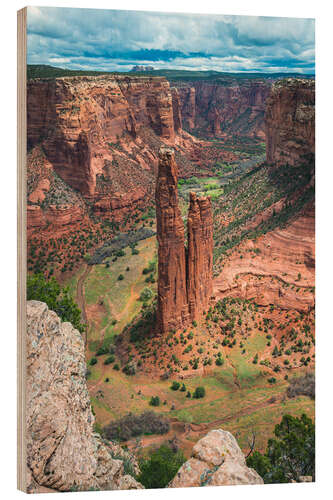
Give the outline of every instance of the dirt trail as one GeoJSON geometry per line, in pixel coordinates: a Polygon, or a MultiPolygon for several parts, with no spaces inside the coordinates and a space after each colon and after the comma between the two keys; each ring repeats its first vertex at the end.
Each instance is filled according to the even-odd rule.
{"type": "MultiPolygon", "coordinates": [[[[141,446],[144,448],[155,444],[159,445],[160,444],[168,439],[176,437],[183,446],[185,445],[186,449],[190,446],[191,447],[205,434],[214,429],[221,428],[224,424],[240,417],[249,415],[261,409],[267,408],[273,404],[269,399],[260,403],[244,408],[233,414],[227,415],[220,419],[215,420],[211,422],[198,424],[194,423],[184,423],[176,418],[172,418],[169,432],[163,435],[141,436],[141,446]]],[[[135,445],[135,441],[130,440],[126,443],[131,450],[135,445]]],[[[274,403],[278,403],[278,399],[274,403]]]]}
{"type": "Polygon", "coordinates": [[[235,384],[238,389],[241,389],[241,386],[238,377],[237,370],[235,366],[232,362],[229,357],[225,359],[227,359],[230,366],[231,366],[233,373],[234,384],[235,384]]]}

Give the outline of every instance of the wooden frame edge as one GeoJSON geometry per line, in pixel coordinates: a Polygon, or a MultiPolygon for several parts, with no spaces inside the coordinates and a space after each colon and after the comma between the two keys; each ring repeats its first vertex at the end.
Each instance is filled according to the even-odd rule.
{"type": "Polygon", "coordinates": [[[26,463],[26,390],[25,386],[26,380],[26,270],[27,265],[26,254],[26,165],[27,143],[27,118],[26,95],[26,79],[27,69],[26,65],[27,45],[27,36],[26,32],[27,24],[27,7],[17,11],[17,375],[17,488],[23,491],[27,492],[26,463]]]}

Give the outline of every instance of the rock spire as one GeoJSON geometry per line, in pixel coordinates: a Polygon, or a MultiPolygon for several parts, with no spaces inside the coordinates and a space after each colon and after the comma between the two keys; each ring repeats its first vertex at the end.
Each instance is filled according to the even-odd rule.
{"type": "Polygon", "coordinates": [[[191,321],[198,319],[207,308],[212,292],[213,239],[211,197],[199,197],[194,193],[190,193],[190,203],[188,217],[188,249],[185,248],[185,234],[183,222],[178,204],[178,170],[172,149],[163,147],[159,153],[159,167],[156,191],[157,234],[158,246],[158,292],[157,329],[159,333],[163,333],[186,326],[191,321]]]}

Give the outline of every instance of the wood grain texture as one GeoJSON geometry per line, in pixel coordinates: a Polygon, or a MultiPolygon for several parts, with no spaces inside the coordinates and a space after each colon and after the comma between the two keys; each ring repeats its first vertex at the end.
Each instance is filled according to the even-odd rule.
{"type": "Polygon", "coordinates": [[[17,245],[17,257],[18,261],[17,270],[17,340],[17,367],[18,371],[17,410],[17,488],[26,492],[26,407],[25,403],[26,357],[26,274],[27,270],[26,241],[26,169],[27,127],[26,98],[26,76],[27,72],[26,61],[26,31],[27,9],[25,8],[18,11],[17,16],[17,228],[18,232],[17,245]]]}

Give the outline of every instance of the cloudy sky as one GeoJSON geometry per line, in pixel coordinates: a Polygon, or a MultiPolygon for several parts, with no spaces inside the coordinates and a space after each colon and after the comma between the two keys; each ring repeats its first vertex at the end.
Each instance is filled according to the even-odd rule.
{"type": "Polygon", "coordinates": [[[156,69],[212,70],[227,72],[253,71],[266,72],[287,72],[314,73],[315,67],[315,28],[313,19],[237,16],[177,14],[146,12],[39,7],[28,7],[28,64],[46,64],[71,69],[114,71],[128,71],[136,64],[152,66],[156,69]]]}

